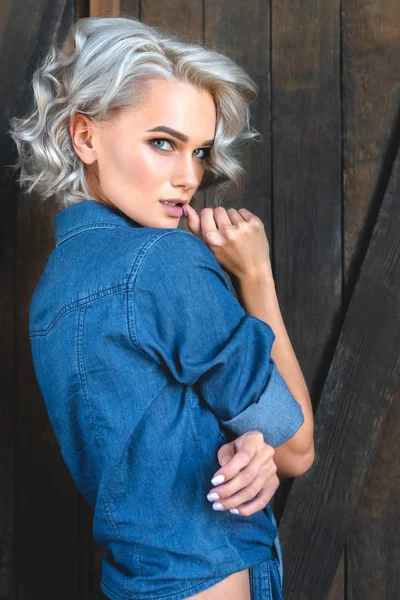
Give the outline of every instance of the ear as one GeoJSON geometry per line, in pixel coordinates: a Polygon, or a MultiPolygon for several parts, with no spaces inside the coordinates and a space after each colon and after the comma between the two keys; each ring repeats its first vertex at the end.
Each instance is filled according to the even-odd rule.
{"type": "Polygon", "coordinates": [[[97,159],[93,142],[96,133],[96,129],[94,124],[87,116],[80,113],[75,113],[71,119],[69,125],[69,130],[73,147],[76,153],[85,164],[93,164],[97,159]]]}

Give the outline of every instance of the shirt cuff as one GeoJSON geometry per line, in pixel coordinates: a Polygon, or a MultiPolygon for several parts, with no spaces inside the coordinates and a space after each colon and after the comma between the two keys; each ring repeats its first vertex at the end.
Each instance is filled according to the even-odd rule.
{"type": "Polygon", "coordinates": [[[282,444],[294,436],[304,421],[304,415],[300,404],[295,400],[283,378],[277,368],[272,358],[273,366],[267,384],[258,401],[248,407],[231,419],[220,421],[223,425],[239,436],[250,430],[257,430],[263,433],[264,441],[271,446],[276,447],[282,444]]]}

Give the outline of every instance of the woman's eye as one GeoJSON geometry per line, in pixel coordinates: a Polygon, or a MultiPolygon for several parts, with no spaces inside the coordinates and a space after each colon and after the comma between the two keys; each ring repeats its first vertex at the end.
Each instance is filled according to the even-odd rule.
{"type": "Polygon", "coordinates": [[[165,143],[165,142],[170,144],[173,145],[173,142],[169,140],[165,139],[154,139],[149,141],[154,144],[157,149],[159,149],[163,150],[163,148],[155,144],[158,142],[165,143]]]}
{"type": "MultiPolygon", "coordinates": [[[[202,152],[203,154],[200,156],[197,157],[201,159],[201,160],[205,160],[208,156],[209,157],[211,150],[210,148],[200,148],[198,151],[202,152]]],[[[197,152],[197,151],[198,150],[194,151],[197,152]]]]}
{"type": "MultiPolygon", "coordinates": [[[[151,144],[157,149],[163,151],[167,151],[168,149],[162,147],[162,144],[166,143],[172,145],[170,146],[174,146],[174,142],[170,140],[161,138],[158,138],[150,140],[150,144],[151,144]],[[161,143],[161,145],[158,144],[161,143]]],[[[199,156],[195,156],[201,160],[205,160],[210,154],[211,150],[210,148],[200,148],[200,149],[193,151],[203,153],[199,156]]]]}

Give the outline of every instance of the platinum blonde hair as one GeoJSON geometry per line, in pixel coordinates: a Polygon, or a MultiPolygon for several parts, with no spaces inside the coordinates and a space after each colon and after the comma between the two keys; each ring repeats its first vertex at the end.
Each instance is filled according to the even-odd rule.
{"type": "Polygon", "coordinates": [[[9,133],[17,146],[19,161],[12,167],[20,171],[18,182],[28,195],[35,189],[44,200],[52,197],[64,207],[91,198],[85,179],[84,164],[74,151],[69,130],[69,122],[75,113],[81,113],[99,123],[108,121],[115,112],[129,106],[139,106],[146,101],[147,82],[159,78],[192,84],[212,95],[216,108],[216,128],[214,145],[206,161],[204,175],[199,189],[205,189],[216,184],[216,203],[227,193],[237,195],[244,190],[246,174],[239,161],[237,149],[244,140],[255,138],[259,133],[251,127],[249,105],[257,97],[258,87],[245,71],[225,55],[197,43],[189,43],[158,28],[149,26],[132,17],[106,18],[89,17],[78,20],[71,29],[64,48],[53,46],[34,73],[32,81],[33,105],[29,114],[22,118],[11,118],[9,133]]]}

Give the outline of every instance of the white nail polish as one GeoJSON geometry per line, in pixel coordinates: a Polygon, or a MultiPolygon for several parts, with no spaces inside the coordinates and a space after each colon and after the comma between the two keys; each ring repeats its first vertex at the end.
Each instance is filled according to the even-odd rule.
{"type": "Polygon", "coordinates": [[[211,483],[215,486],[219,484],[224,482],[225,480],[225,476],[222,474],[220,474],[218,475],[212,479],[211,478],[211,483]]]}
{"type": "Polygon", "coordinates": [[[220,497],[217,493],[213,492],[214,493],[210,493],[207,495],[207,499],[210,501],[213,501],[221,499],[220,498],[220,497]]]}
{"type": "Polygon", "coordinates": [[[229,509],[231,513],[236,514],[240,514],[238,509],[236,508],[231,508],[233,509],[229,509]]]}
{"type": "Polygon", "coordinates": [[[218,502],[215,502],[213,505],[213,509],[217,511],[219,511],[224,510],[224,508],[222,504],[218,502]]]}

